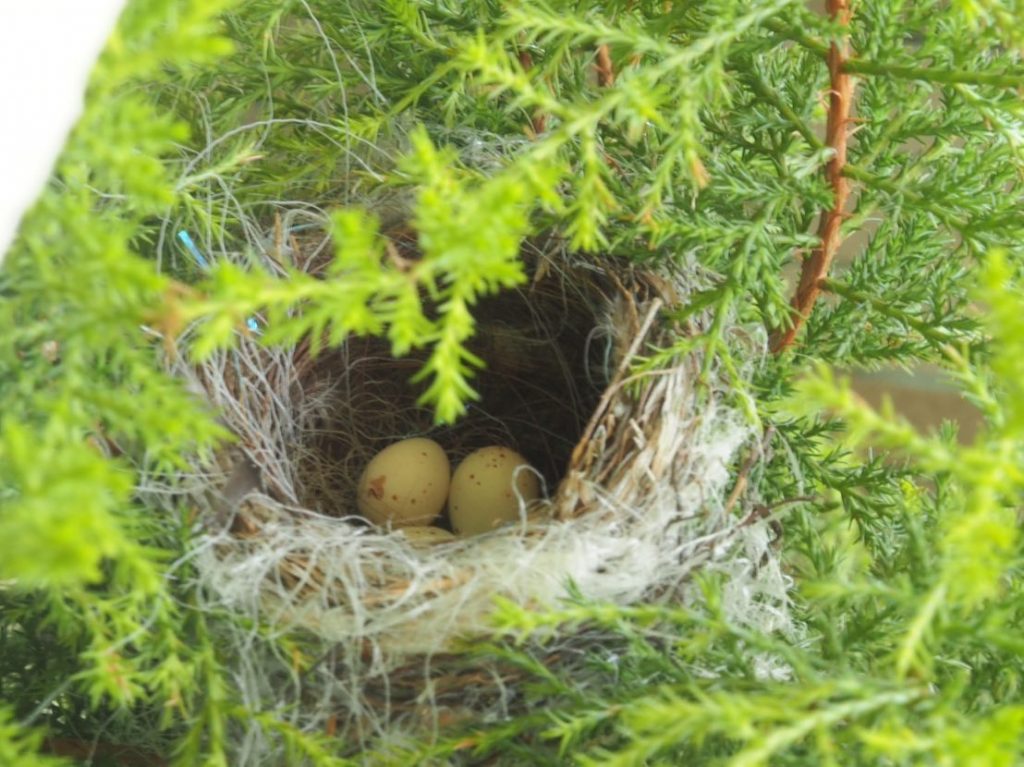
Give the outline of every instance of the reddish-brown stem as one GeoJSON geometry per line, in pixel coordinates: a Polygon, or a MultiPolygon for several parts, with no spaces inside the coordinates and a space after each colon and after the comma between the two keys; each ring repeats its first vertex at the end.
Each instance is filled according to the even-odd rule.
{"type": "Polygon", "coordinates": [[[598,83],[602,87],[610,87],[614,84],[615,78],[615,74],[609,48],[607,44],[600,44],[597,49],[595,65],[598,83]]]}
{"type": "MultiPolygon", "coordinates": [[[[846,39],[831,44],[827,59],[830,76],[829,106],[826,129],[826,143],[834,152],[827,165],[826,174],[833,193],[832,207],[821,217],[818,233],[820,244],[803,263],[798,287],[792,301],[793,313],[791,328],[778,331],[773,335],[771,347],[774,352],[779,352],[792,344],[810,313],[821,291],[820,281],[827,276],[832,262],[842,242],[841,227],[849,195],[848,182],[843,173],[846,164],[851,104],[853,99],[854,83],[850,75],[843,70],[852,53],[846,39]]],[[[845,28],[849,25],[851,17],[850,0],[828,0],[827,9],[832,19],[845,28]]]]}
{"type": "Polygon", "coordinates": [[[518,59],[524,71],[529,71],[533,65],[533,60],[531,54],[524,49],[523,49],[518,52],[518,59]]]}

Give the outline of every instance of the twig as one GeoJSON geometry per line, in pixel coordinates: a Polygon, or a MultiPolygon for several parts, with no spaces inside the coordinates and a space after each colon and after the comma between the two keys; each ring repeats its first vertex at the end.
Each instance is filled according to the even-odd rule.
{"type": "Polygon", "coordinates": [[[607,415],[606,411],[616,393],[620,390],[634,356],[638,353],[663,304],[661,299],[657,298],[652,301],[642,324],[634,337],[630,346],[621,359],[618,368],[595,409],[582,435],[574,448],[571,459],[571,465],[576,466],[582,461],[588,443],[599,423],[607,415]]]}
{"type": "Polygon", "coordinates": [[[615,79],[615,74],[608,44],[600,44],[597,49],[595,66],[597,75],[598,84],[602,87],[610,87],[614,85],[615,79]]]}
{"type": "Polygon", "coordinates": [[[769,426],[764,435],[759,446],[751,449],[737,475],[736,481],[725,503],[724,511],[726,516],[730,513],[745,491],[748,483],[748,477],[758,458],[764,456],[774,435],[775,427],[769,426]]]}
{"type": "MultiPolygon", "coordinates": [[[[849,193],[848,181],[843,173],[847,158],[848,124],[854,88],[853,80],[843,67],[851,55],[848,40],[832,42],[827,58],[831,84],[826,132],[826,144],[834,152],[825,170],[833,193],[833,205],[822,217],[818,232],[820,244],[802,266],[800,281],[792,303],[793,310],[792,325],[787,329],[778,331],[773,335],[772,350],[777,353],[792,344],[810,313],[821,290],[820,281],[827,276],[832,262],[842,242],[841,226],[849,193]]],[[[848,0],[828,0],[828,11],[833,21],[848,28],[852,14],[848,0]]]]}
{"type": "MultiPolygon", "coordinates": [[[[534,137],[544,132],[547,124],[547,118],[545,114],[538,109],[531,117],[531,122],[530,129],[534,137]]],[[[527,72],[532,68],[534,63],[531,55],[526,49],[520,49],[518,53],[518,60],[524,71],[527,72]]]]}

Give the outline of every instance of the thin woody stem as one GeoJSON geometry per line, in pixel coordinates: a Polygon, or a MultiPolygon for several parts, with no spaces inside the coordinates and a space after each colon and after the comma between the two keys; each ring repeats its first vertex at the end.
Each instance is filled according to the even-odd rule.
{"type": "Polygon", "coordinates": [[[598,84],[603,87],[610,87],[614,85],[615,77],[614,67],[611,58],[608,44],[602,44],[598,46],[596,54],[596,69],[598,84]]]}
{"type": "MultiPolygon", "coordinates": [[[[782,351],[792,344],[810,313],[821,291],[820,281],[827,276],[834,257],[842,242],[841,226],[849,194],[848,180],[844,174],[847,159],[848,127],[854,84],[845,66],[851,55],[848,41],[836,41],[831,44],[827,58],[830,80],[829,108],[826,129],[826,145],[834,151],[826,169],[826,175],[833,192],[833,205],[822,217],[818,233],[820,244],[803,264],[798,288],[792,301],[793,315],[791,327],[775,332],[771,345],[774,352],[782,351]]],[[[845,27],[849,26],[852,13],[849,0],[828,0],[828,11],[833,21],[845,27]]]]}
{"type": "Polygon", "coordinates": [[[737,478],[724,506],[724,514],[728,516],[747,489],[750,473],[759,459],[764,457],[774,436],[775,426],[769,426],[764,435],[760,444],[751,449],[737,474],[737,478]]]}
{"type": "MultiPolygon", "coordinates": [[[[530,129],[535,137],[546,130],[547,118],[545,114],[541,111],[537,109],[531,117],[530,129]]],[[[529,72],[532,68],[534,63],[531,54],[526,49],[521,49],[518,53],[518,59],[520,64],[525,72],[529,72]]]]}

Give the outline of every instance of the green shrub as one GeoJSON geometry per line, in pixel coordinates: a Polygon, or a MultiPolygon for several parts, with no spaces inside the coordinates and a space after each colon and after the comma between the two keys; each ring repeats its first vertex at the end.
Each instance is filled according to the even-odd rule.
{"type": "MultiPolygon", "coordinates": [[[[42,734],[85,742],[100,739],[193,764],[231,764],[231,730],[256,726],[279,740],[292,763],[340,764],[345,745],[293,728],[273,711],[252,710],[233,690],[221,629],[237,618],[207,613],[169,564],[190,551],[191,511],[169,518],[146,508],[134,494],[140,468],[116,453],[145,457],[144,471],[167,475],[227,438],[214,419],[158,362],[187,322],[200,321],[195,355],[222,347],[257,309],[270,317],[266,342],[289,344],[311,331],[384,334],[396,355],[426,347],[424,401],[451,422],[472,398],[476,360],[466,349],[477,298],[524,280],[518,245],[529,234],[553,229],[595,259],[698,264],[713,285],[690,304],[718,318],[704,335],[650,356],[651,367],[701,348],[728,373],[749,363],[721,331],[727,318],[772,332],[779,348],[749,381],[733,371],[736,396],[772,435],[773,458],[755,472],[757,500],[779,522],[799,635],[764,636],[731,622],[717,608],[718,583],[704,582],[704,603],[692,609],[573,604],[550,616],[504,605],[495,642],[481,650],[520,664],[532,677],[533,713],[381,761],[442,759],[456,753],[501,754],[511,763],[1016,764],[1022,755],[1020,538],[1017,533],[1024,438],[1024,296],[1018,280],[1023,229],[1021,14],[1017,2],[862,0],[848,23],[787,0],[544,2],[131,0],[90,80],[86,108],[0,272],[0,762],[20,765],[56,763],[37,753],[42,734]],[[279,199],[331,203],[339,247],[329,280],[277,276],[220,262],[208,276],[170,252],[167,221],[242,251],[244,220],[270,216],[279,199]],[[893,414],[868,409],[828,368],[917,363],[944,365],[987,420],[973,444],[957,445],[952,430],[920,435],[893,414]],[[818,247],[817,221],[831,211],[845,234],[866,230],[868,246],[830,276],[803,268],[823,294],[792,345],[780,341],[793,320],[785,268],[818,247]],[[551,627],[611,628],[622,638],[615,664],[597,652],[568,679],[548,673],[535,660],[551,627]],[[387,213],[389,194],[406,199],[425,255],[411,278],[386,259],[375,220],[387,213]],[[842,66],[856,81],[846,157],[838,163],[836,135],[822,135],[838,74],[826,65],[850,41],[842,66]],[[777,657],[785,677],[765,677],[752,658],[777,657]],[[839,179],[852,189],[848,208],[834,211],[839,179]],[[419,305],[419,288],[433,290],[440,312],[419,305]]],[[[300,637],[280,640],[283,652],[300,652],[300,637]]]]}

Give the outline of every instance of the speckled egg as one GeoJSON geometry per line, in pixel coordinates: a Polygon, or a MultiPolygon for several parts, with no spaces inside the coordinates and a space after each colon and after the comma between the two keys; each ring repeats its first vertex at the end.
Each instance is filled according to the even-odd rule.
{"type": "Polygon", "coordinates": [[[452,526],[456,533],[463,536],[480,534],[494,529],[502,524],[519,520],[519,498],[528,503],[540,496],[540,485],[538,476],[523,456],[507,447],[493,446],[480,449],[470,454],[459,464],[452,477],[448,502],[448,509],[452,526]]]}
{"type": "Polygon", "coordinates": [[[424,438],[412,438],[395,443],[382,450],[370,461],[360,478],[357,487],[357,506],[362,514],[377,525],[397,527],[428,525],[434,521],[443,509],[449,488],[450,465],[444,450],[434,441],[424,438]]]}
{"type": "Polygon", "coordinates": [[[441,528],[433,526],[424,526],[420,527],[407,527],[402,529],[400,533],[409,543],[412,547],[417,549],[428,548],[457,540],[453,533],[441,528]]]}

